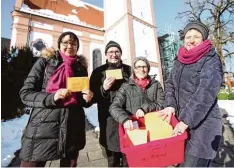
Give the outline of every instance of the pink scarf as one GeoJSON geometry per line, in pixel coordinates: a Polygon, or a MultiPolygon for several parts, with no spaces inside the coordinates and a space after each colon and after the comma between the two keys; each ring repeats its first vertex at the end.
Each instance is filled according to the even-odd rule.
{"type": "MultiPolygon", "coordinates": [[[[63,60],[63,63],[55,70],[53,74],[50,78],[47,85],[46,90],[49,93],[54,93],[58,90],[62,88],[66,88],[66,81],[67,77],[73,77],[74,75],[74,71],[73,73],[72,67],[73,63],[75,63],[78,57],[77,55],[73,57],[67,56],[61,52],[59,51],[60,54],[63,60]]],[[[76,93],[71,93],[71,96],[64,100],[62,102],[63,105],[66,106],[70,104],[77,104],[76,97],[76,93]]]]}
{"type": "Polygon", "coordinates": [[[209,52],[212,46],[211,42],[209,41],[211,40],[205,40],[203,43],[193,48],[188,51],[184,46],[179,49],[178,54],[178,59],[181,63],[186,64],[191,64],[195,63],[199,60],[209,52]]]}
{"type": "Polygon", "coordinates": [[[134,81],[138,87],[139,86],[142,90],[145,90],[148,85],[150,82],[149,78],[147,77],[143,79],[134,78],[134,81]]]}

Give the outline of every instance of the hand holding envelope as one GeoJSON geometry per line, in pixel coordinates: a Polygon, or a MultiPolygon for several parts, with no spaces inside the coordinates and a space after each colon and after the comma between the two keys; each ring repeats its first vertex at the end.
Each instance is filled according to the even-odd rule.
{"type": "Polygon", "coordinates": [[[83,98],[86,102],[90,102],[92,100],[93,96],[93,92],[87,89],[83,89],[85,90],[82,90],[83,98]]]}
{"type": "Polygon", "coordinates": [[[104,71],[106,72],[106,78],[110,77],[114,77],[116,80],[121,79],[123,79],[122,72],[122,70],[120,69],[114,69],[112,70],[108,70],[104,71]]]}
{"type": "Polygon", "coordinates": [[[72,92],[82,92],[83,96],[83,98],[86,102],[90,102],[93,97],[93,93],[89,90],[89,78],[87,77],[71,77],[67,78],[67,89],[72,92]]]}
{"type": "Polygon", "coordinates": [[[89,90],[89,78],[87,77],[68,77],[67,80],[67,89],[72,92],[80,92],[84,90],[89,90]]]}
{"type": "Polygon", "coordinates": [[[103,87],[105,91],[109,90],[115,82],[116,79],[113,77],[108,77],[104,80],[103,85],[103,87]]]}
{"type": "Polygon", "coordinates": [[[120,69],[115,69],[111,70],[107,70],[105,71],[106,75],[106,79],[104,80],[103,87],[105,91],[109,90],[115,82],[115,81],[119,79],[123,79],[122,72],[122,70],[120,69]]]}

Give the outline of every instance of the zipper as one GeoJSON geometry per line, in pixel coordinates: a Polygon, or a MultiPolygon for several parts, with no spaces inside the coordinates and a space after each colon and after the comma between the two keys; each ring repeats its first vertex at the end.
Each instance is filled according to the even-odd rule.
{"type": "Polygon", "coordinates": [[[39,126],[37,128],[36,126],[34,133],[33,132],[32,142],[31,140],[32,145],[31,149],[32,149],[30,153],[30,157],[29,161],[33,160],[32,159],[33,152],[34,150],[34,146],[35,142],[34,142],[36,134],[37,131],[39,126]]]}
{"type": "MultiPolygon", "coordinates": [[[[64,150],[62,154],[62,155],[65,159],[66,155],[66,151],[65,153],[66,149],[66,145],[67,135],[67,124],[68,120],[69,112],[67,108],[66,107],[64,111],[65,115],[66,118],[63,119],[67,122],[65,122],[65,128],[64,126],[65,131],[64,142],[64,146],[63,149],[64,147],[63,151],[64,150]]],[[[59,123],[61,124],[61,122],[59,123]]],[[[59,126],[61,127],[61,125],[59,126]]]]}

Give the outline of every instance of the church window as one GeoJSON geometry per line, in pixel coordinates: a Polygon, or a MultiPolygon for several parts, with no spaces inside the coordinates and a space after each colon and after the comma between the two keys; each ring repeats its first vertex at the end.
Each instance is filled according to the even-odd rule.
{"type": "Polygon", "coordinates": [[[102,55],[100,50],[99,49],[95,49],[93,52],[93,70],[102,65],[102,55]]]}

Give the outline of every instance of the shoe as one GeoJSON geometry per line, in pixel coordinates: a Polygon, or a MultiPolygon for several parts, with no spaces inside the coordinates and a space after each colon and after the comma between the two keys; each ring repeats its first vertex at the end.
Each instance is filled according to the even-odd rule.
{"type": "Polygon", "coordinates": [[[100,127],[95,127],[94,131],[96,132],[100,132],[100,127]]]}
{"type": "Polygon", "coordinates": [[[100,127],[95,127],[94,132],[96,134],[96,138],[99,139],[100,135],[100,127]]]}

